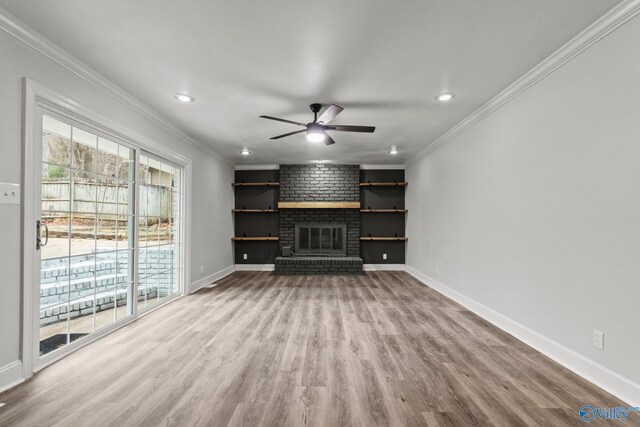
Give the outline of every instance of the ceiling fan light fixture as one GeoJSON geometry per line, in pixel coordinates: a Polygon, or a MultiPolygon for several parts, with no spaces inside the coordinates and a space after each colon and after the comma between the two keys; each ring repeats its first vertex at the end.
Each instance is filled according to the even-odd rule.
{"type": "Polygon", "coordinates": [[[326,139],[326,135],[322,126],[314,123],[308,125],[307,130],[306,139],[310,142],[322,142],[326,139]]]}
{"type": "Polygon", "coordinates": [[[451,92],[447,92],[449,93],[444,93],[438,96],[437,99],[438,101],[443,102],[447,102],[455,98],[455,94],[451,92]]]}
{"type": "Polygon", "coordinates": [[[174,96],[175,99],[181,102],[186,103],[191,103],[195,101],[195,98],[189,95],[182,93],[176,93],[174,96]]]}

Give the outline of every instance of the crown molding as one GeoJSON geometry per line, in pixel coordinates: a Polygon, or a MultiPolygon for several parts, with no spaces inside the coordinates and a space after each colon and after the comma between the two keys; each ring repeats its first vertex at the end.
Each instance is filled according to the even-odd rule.
{"type": "Polygon", "coordinates": [[[0,6],[0,28],[12,36],[83,80],[137,113],[168,131],[190,145],[230,166],[234,166],[234,164],[207,145],[191,137],[167,119],[134,97],[98,72],[82,62],[0,6]]]}
{"type": "Polygon", "coordinates": [[[419,152],[410,158],[404,165],[405,167],[424,157],[497,110],[536,84],[581,53],[620,27],[640,13],[640,0],[625,0],[604,15],[541,62],[482,106],[476,110],[441,136],[431,142],[419,152]]]}

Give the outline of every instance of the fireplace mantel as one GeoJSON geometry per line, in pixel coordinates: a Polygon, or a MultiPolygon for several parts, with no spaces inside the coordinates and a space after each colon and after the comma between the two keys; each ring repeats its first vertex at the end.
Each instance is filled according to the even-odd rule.
{"type": "Polygon", "coordinates": [[[360,209],[360,201],[348,202],[285,202],[281,201],[277,203],[279,209],[360,209]]]}

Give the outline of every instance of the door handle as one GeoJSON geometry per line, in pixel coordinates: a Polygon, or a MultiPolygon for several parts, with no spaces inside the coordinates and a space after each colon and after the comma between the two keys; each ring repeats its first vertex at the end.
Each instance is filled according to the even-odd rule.
{"type": "Polygon", "coordinates": [[[48,225],[46,224],[41,224],[44,226],[45,230],[45,241],[43,244],[41,241],[41,247],[45,246],[48,244],[49,238],[49,232],[48,225]]]}
{"type": "Polygon", "coordinates": [[[36,224],[36,250],[40,250],[40,249],[48,244],[49,237],[49,233],[48,226],[45,224],[41,223],[41,221],[37,219],[36,224]],[[41,235],[41,230],[44,225],[45,231],[45,240],[43,243],[41,235]]]}

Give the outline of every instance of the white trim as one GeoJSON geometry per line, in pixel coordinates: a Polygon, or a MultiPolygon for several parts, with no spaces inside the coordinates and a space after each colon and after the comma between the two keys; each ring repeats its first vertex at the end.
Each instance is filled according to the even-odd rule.
{"type": "Polygon", "coordinates": [[[235,170],[279,170],[280,166],[280,165],[276,164],[272,164],[270,165],[235,165],[235,170]]]}
{"type": "Polygon", "coordinates": [[[363,264],[363,271],[405,271],[405,264],[363,264]]]}
{"type": "Polygon", "coordinates": [[[25,381],[25,379],[22,374],[23,366],[22,368],[22,363],[19,359],[4,366],[0,367],[0,393],[13,387],[25,381]]]}
{"type": "Polygon", "coordinates": [[[46,57],[137,113],[161,127],[190,145],[231,166],[233,163],[215,151],[208,145],[191,137],[176,125],[147,106],[99,73],[76,58],[16,17],[11,14],[4,8],[0,7],[0,28],[46,57]]]}
{"type": "Polygon", "coordinates": [[[192,294],[205,287],[209,287],[210,284],[227,276],[235,271],[235,266],[231,265],[219,271],[198,280],[192,283],[189,287],[189,294],[192,294]]]}
{"type": "Polygon", "coordinates": [[[407,264],[406,271],[427,286],[462,305],[489,322],[501,329],[570,370],[627,403],[633,406],[640,406],[640,385],[570,349],[478,302],[443,284],[407,264]]]}
{"type": "Polygon", "coordinates": [[[401,164],[382,164],[378,165],[374,164],[361,164],[359,169],[366,170],[403,170],[405,169],[405,165],[401,164]]]}
{"type": "Polygon", "coordinates": [[[235,267],[235,271],[274,271],[275,269],[275,264],[235,264],[234,269],[235,267]]]}
{"type": "Polygon", "coordinates": [[[600,18],[533,68],[486,103],[435,140],[429,143],[426,147],[410,158],[403,166],[407,166],[432,152],[440,146],[448,142],[484,118],[500,108],[539,82],[559,68],[640,13],[640,0],[625,0],[600,18]]]}
{"type": "Polygon", "coordinates": [[[22,363],[22,377],[26,379],[32,377],[33,371],[34,349],[35,345],[34,324],[33,301],[35,297],[33,290],[34,272],[35,266],[33,250],[36,239],[35,224],[36,219],[34,213],[36,204],[34,191],[36,187],[34,175],[35,141],[34,133],[35,129],[36,107],[36,96],[33,86],[30,85],[28,79],[23,79],[23,111],[22,118],[23,122],[22,135],[22,188],[21,195],[22,199],[21,226],[22,272],[22,281],[21,285],[22,295],[22,336],[20,356],[22,363]]]}

